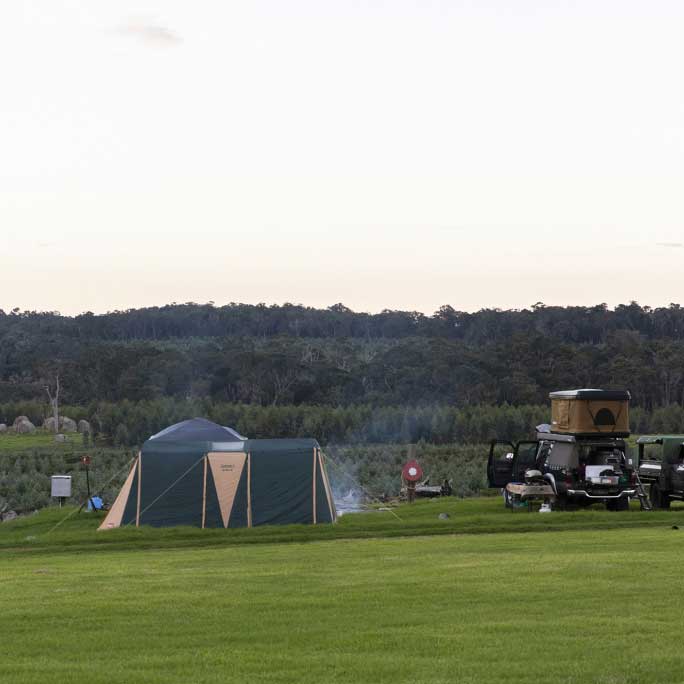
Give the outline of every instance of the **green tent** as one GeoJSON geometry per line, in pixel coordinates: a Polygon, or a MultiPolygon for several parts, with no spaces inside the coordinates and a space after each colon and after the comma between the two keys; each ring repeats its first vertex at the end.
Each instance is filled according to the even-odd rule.
{"type": "Polygon", "coordinates": [[[336,521],[336,513],[322,453],[318,442],[313,439],[252,440],[241,437],[237,432],[197,417],[172,426],[152,437],[145,442],[117,498],[99,529],[108,529],[129,525],[173,526],[188,525],[205,528],[248,527],[267,524],[328,523],[336,521]]]}

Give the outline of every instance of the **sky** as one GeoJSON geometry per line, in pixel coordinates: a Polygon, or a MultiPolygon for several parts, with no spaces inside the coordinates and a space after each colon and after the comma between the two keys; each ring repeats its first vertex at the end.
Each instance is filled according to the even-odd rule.
{"type": "Polygon", "coordinates": [[[684,212],[684,90],[682,86],[684,4],[672,1],[398,0],[253,0],[249,2],[193,0],[4,0],[0,14],[0,308],[96,312],[187,301],[293,303],[324,307],[340,302],[360,312],[399,309],[432,312],[445,303],[461,310],[528,307],[535,303],[575,305],[637,301],[654,307],[684,300],[684,212]]]}

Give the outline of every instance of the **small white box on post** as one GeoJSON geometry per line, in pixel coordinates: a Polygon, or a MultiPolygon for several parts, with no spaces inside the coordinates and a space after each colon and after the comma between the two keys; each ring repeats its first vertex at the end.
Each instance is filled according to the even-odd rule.
{"type": "Polygon", "coordinates": [[[71,476],[65,475],[53,475],[51,478],[51,496],[54,498],[59,498],[60,507],[61,507],[64,499],[71,497],[71,476]]]}

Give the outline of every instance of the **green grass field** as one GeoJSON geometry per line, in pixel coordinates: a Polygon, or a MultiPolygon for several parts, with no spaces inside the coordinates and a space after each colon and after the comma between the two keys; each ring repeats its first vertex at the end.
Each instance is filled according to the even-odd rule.
{"type": "Polygon", "coordinates": [[[32,449],[44,449],[49,448],[58,451],[71,451],[75,449],[79,450],[83,448],[83,436],[77,433],[70,433],[66,435],[68,441],[62,442],[56,442],[53,433],[47,432],[40,429],[32,434],[20,434],[8,433],[0,434],[0,452],[14,452],[32,449]]]}
{"type": "Polygon", "coordinates": [[[679,570],[684,560],[684,509],[655,513],[590,511],[545,514],[505,511],[498,500],[480,500],[425,502],[396,509],[401,521],[386,512],[346,516],[336,526],[267,528],[227,531],[125,529],[96,533],[97,519],[80,513],[50,531],[69,511],[52,510],[0,526],[0,600],[3,628],[0,644],[0,682],[13,683],[83,681],[91,684],[145,682],[434,682],[682,682],[684,661],[678,641],[682,619],[679,570]],[[443,510],[452,516],[445,522],[436,518],[443,510]]]}

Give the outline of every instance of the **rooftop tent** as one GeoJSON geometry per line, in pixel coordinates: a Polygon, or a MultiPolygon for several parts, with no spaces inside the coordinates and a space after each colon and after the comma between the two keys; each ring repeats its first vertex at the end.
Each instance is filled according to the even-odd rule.
{"type": "Polygon", "coordinates": [[[335,521],[336,513],[322,453],[318,441],[311,439],[258,440],[243,439],[234,431],[201,419],[193,419],[164,430],[145,442],[116,500],[99,529],[108,529],[128,525],[220,527],[248,527],[265,524],[321,523],[335,521]],[[233,434],[231,441],[225,430],[233,434]]]}
{"type": "Polygon", "coordinates": [[[552,392],[550,396],[552,407],[552,419],[551,430],[556,433],[571,434],[578,436],[598,436],[625,437],[630,435],[629,420],[629,403],[631,396],[628,391],[617,390],[581,389],[568,391],[552,392]]]}

